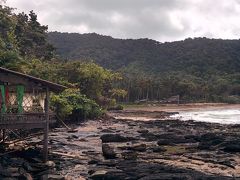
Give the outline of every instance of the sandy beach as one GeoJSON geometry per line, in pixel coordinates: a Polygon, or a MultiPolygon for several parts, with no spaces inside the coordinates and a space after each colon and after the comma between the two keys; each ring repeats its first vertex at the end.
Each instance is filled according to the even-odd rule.
{"type": "Polygon", "coordinates": [[[182,104],[178,105],[174,104],[156,105],[153,105],[149,104],[145,106],[140,105],[138,106],[136,105],[132,106],[128,106],[124,109],[128,110],[132,110],[151,111],[161,111],[172,112],[191,111],[202,110],[209,109],[207,110],[224,109],[240,109],[240,104],[234,104],[216,103],[192,103],[188,104],[182,104]]]}

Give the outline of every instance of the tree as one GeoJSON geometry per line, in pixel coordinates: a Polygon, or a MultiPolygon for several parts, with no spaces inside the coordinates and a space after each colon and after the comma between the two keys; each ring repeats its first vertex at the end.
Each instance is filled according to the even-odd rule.
{"type": "Polygon", "coordinates": [[[42,59],[45,60],[49,60],[54,57],[53,56],[54,49],[52,45],[50,45],[47,41],[47,31],[48,27],[40,24],[37,20],[37,15],[32,11],[31,10],[28,16],[24,13],[19,13],[16,17],[16,25],[15,32],[17,39],[17,40],[19,47],[20,52],[23,57],[36,58],[42,59]]]}
{"type": "Polygon", "coordinates": [[[16,41],[16,37],[14,33],[15,23],[14,18],[12,13],[12,9],[8,7],[3,7],[1,4],[0,6],[0,66],[8,67],[9,68],[13,69],[17,69],[17,66],[21,59],[18,52],[18,49],[16,41]]]}

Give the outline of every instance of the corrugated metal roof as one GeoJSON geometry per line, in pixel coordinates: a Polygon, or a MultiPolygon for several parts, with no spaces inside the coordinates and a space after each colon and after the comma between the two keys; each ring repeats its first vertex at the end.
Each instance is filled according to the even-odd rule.
{"type": "Polygon", "coordinates": [[[25,74],[15,71],[7,69],[6,68],[0,67],[0,74],[3,73],[7,73],[17,76],[21,77],[30,81],[32,81],[36,83],[41,84],[43,86],[48,87],[50,91],[59,92],[60,92],[67,88],[68,87],[55,83],[42,79],[32,76],[25,74]]]}

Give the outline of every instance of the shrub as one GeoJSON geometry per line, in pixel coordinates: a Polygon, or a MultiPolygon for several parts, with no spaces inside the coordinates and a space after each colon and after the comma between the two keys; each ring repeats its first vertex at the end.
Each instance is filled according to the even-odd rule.
{"type": "Polygon", "coordinates": [[[81,94],[79,90],[77,89],[68,89],[58,95],[52,95],[51,98],[51,106],[56,109],[60,118],[73,120],[77,120],[77,121],[88,118],[95,118],[101,116],[103,112],[101,108],[95,101],[88,99],[85,95],[81,94]]]}

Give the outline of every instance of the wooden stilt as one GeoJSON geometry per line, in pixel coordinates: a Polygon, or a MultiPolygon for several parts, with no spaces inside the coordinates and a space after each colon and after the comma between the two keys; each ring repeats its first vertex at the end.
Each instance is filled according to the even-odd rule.
{"type": "Polygon", "coordinates": [[[49,90],[47,87],[46,92],[45,107],[45,111],[46,121],[44,129],[44,138],[43,153],[43,159],[45,163],[48,159],[48,141],[49,125],[49,90]]]}
{"type": "Polygon", "coordinates": [[[6,134],[6,130],[4,128],[2,131],[3,135],[2,133],[2,138],[3,144],[5,142],[6,134]]]}

